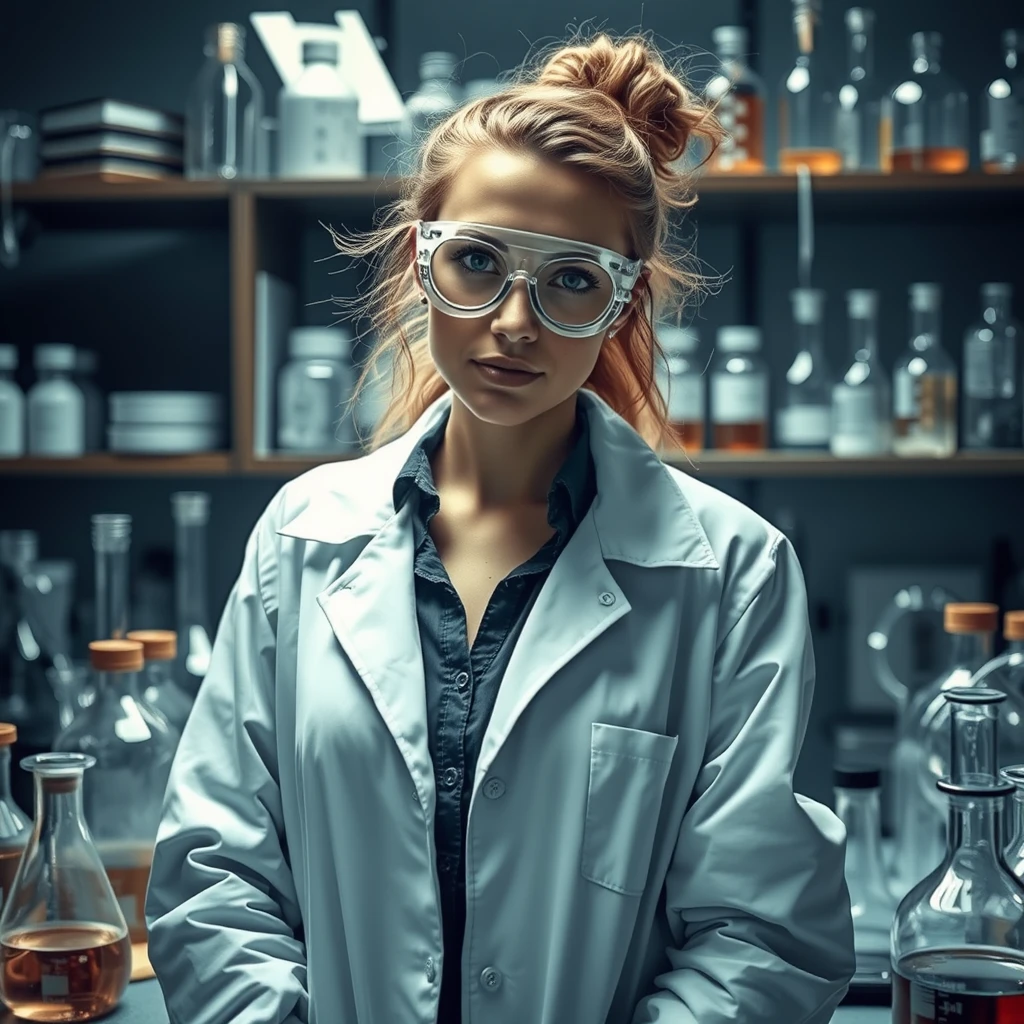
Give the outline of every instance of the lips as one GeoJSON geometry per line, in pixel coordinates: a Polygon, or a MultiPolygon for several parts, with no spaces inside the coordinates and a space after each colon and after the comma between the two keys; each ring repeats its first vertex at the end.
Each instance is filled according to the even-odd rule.
{"type": "Polygon", "coordinates": [[[480,365],[493,367],[499,370],[511,371],[534,375],[538,375],[541,373],[526,363],[504,357],[489,357],[482,359],[472,360],[480,365]]]}

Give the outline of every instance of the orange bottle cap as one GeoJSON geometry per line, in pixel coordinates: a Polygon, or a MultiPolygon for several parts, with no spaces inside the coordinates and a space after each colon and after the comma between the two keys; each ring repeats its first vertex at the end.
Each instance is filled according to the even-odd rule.
{"type": "Polygon", "coordinates": [[[96,671],[118,672],[136,672],[142,670],[144,663],[143,644],[132,640],[102,640],[89,643],[90,663],[96,671]]]}
{"type": "Polygon", "coordinates": [[[1024,640],[1024,611],[1008,611],[1004,617],[1004,638],[1009,641],[1019,641],[1024,640]]]}
{"type": "Polygon", "coordinates": [[[127,640],[143,643],[144,661],[165,660],[173,660],[177,654],[177,632],[166,630],[138,630],[127,633],[127,640]]]}
{"type": "Polygon", "coordinates": [[[998,629],[998,606],[990,603],[949,603],[944,606],[944,628],[947,633],[960,634],[983,633],[995,633],[998,629]]]}
{"type": "Polygon", "coordinates": [[[10,723],[0,723],[0,746],[10,746],[17,742],[17,729],[15,725],[10,723]]]}

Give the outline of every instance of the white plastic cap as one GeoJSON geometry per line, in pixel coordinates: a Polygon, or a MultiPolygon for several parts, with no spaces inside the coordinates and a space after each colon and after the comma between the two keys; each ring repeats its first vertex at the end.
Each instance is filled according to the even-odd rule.
{"type": "Polygon", "coordinates": [[[206,492],[176,492],[171,495],[172,517],[180,525],[204,525],[209,521],[210,495],[206,492]]]}
{"type": "Polygon", "coordinates": [[[757,351],[761,348],[762,338],[760,328],[755,326],[739,325],[732,325],[719,328],[717,335],[717,345],[720,350],[726,352],[752,352],[757,351]]]}
{"type": "Polygon", "coordinates": [[[792,290],[790,294],[795,322],[799,324],[816,324],[821,322],[825,299],[825,293],[822,289],[798,288],[792,290]]]}
{"type": "Polygon", "coordinates": [[[18,354],[17,350],[13,345],[7,344],[0,344],[0,370],[8,370],[12,371],[16,369],[18,364],[18,354]]]}
{"type": "Polygon", "coordinates": [[[712,33],[713,43],[718,53],[732,56],[745,54],[748,44],[748,33],[746,27],[729,25],[716,27],[712,33]]]}
{"type": "Polygon", "coordinates": [[[444,51],[431,51],[425,53],[421,56],[419,66],[421,79],[425,81],[439,79],[446,80],[453,77],[457,61],[456,54],[444,51]]]}
{"type": "Polygon", "coordinates": [[[348,354],[351,347],[351,337],[344,329],[332,327],[300,327],[291,329],[289,336],[289,352],[292,358],[301,359],[326,359],[335,360],[344,359],[348,354]]]}
{"type": "Polygon", "coordinates": [[[303,63],[307,65],[314,63],[328,63],[336,66],[339,61],[339,47],[336,41],[325,39],[317,39],[315,40],[307,40],[303,43],[302,52],[303,63]]]}
{"type": "Polygon", "coordinates": [[[879,294],[876,290],[866,289],[853,289],[846,292],[848,316],[854,319],[866,319],[876,316],[878,307],[879,294]]]}
{"type": "Polygon", "coordinates": [[[74,371],[76,364],[76,351],[73,346],[65,344],[44,344],[36,346],[34,353],[34,365],[37,370],[59,370],[74,371]]]}
{"type": "Polygon", "coordinates": [[[936,283],[914,283],[909,286],[910,305],[914,311],[930,311],[938,308],[941,301],[941,286],[936,283]]]}
{"type": "Polygon", "coordinates": [[[853,7],[846,10],[844,18],[845,23],[848,30],[853,33],[863,33],[874,25],[875,17],[873,10],[861,7],[853,7]]]}
{"type": "Polygon", "coordinates": [[[656,331],[658,340],[665,352],[669,354],[686,354],[695,352],[699,344],[699,336],[693,328],[676,326],[671,324],[659,324],[656,331]]]}

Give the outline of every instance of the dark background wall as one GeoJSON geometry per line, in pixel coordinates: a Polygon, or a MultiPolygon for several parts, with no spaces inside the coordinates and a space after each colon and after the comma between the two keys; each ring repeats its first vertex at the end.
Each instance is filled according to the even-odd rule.
{"type": "MultiPolygon", "coordinates": [[[[59,340],[98,350],[102,389],[200,387],[229,392],[227,232],[215,228],[202,231],[62,231],[39,236],[18,271],[0,273],[0,341],[18,344],[24,362],[35,343],[59,340]]],[[[829,800],[830,723],[845,708],[847,572],[858,565],[970,564],[985,568],[989,598],[1024,605],[1024,592],[1002,583],[1024,559],[1024,482],[1018,479],[910,479],[718,481],[794,533],[807,571],[819,669],[814,715],[797,778],[798,787],[818,799],[829,800]],[[997,560],[992,553],[1001,538],[1008,544],[997,560]]],[[[248,22],[250,7],[237,1],[181,0],[172,7],[111,0],[97,6],[44,0],[6,5],[0,12],[0,107],[32,109],[103,94],[179,111],[200,63],[204,27],[215,19],[248,22]]],[[[958,359],[962,332],[978,311],[978,285],[990,279],[1022,283],[1021,214],[959,217],[939,206],[915,213],[821,218],[814,282],[828,290],[827,345],[835,369],[847,358],[842,290],[856,286],[881,288],[881,345],[890,367],[906,341],[906,285],[915,280],[938,280],[944,285],[945,342],[958,359]]],[[[88,597],[92,584],[88,515],[98,511],[127,511],[135,517],[134,559],[138,572],[173,540],[168,497],[175,489],[205,489],[212,493],[209,598],[218,613],[233,579],[248,531],[280,481],[269,479],[56,479],[0,478],[0,528],[30,527],[40,531],[43,555],[78,560],[80,597],[88,597]]],[[[387,44],[385,57],[403,94],[416,88],[418,55],[426,49],[449,49],[465,57],[463,80],[510,69],[534,49],[563,38],[582,11],[564,0],[502,4],[455,0],[426,5],[413,0],[336,5],[317,0],[295,0],[290,9],[298,21],[332,21],[336,6],[355,6],[387,44]]],[[[749,317],[762,323],[777,385],[791,351],[788,290],[796,284],[795,223],[790,211],[768,219],[707,218],[700,226],[699,253],[715,271],[731,273],[731,283],[702,306],[697,323],[708,344],[717,326],[749,317]]],[[[756,29],[752,58],[773,96],[790,56],[789,0],[746,0],[631,3],[601,0],[585,7],[594,24],[616,31],[650,28],[672,56],[685,57],[697,83],[709,72],[712,27],[742,20],[756,29]]],[[[891,0],[878,4],[877,65],[883,82],[895,82],[908,64],[909,34],[916,29],[938,30],[946,40],[945,65],[971,93],[972,143],[976,147],[980,92],[1000,59],[999,32],[1023,20],[1017,0],[891,0]]],[[[303,296],[308,303],[329,297],[338,286],[316,257],[330,254],[328,239],[311,222],[303,249],[303,296]]],[[[838,75],[846,65],[841,3],[824,0],[823,58],[838,75]]],[[[263,86],[272,113],[280,81],[251,31],[248,60],[263,86]]],[[[331,323],[329,307],[305,305],[303,323],[331,323]]],[[[774,103],[769,109],[769,153],[774,153],[774,103]]]]}

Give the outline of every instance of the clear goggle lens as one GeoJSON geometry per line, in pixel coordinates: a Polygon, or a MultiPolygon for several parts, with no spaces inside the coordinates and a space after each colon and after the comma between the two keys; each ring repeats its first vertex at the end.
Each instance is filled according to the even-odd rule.
{"type": "MultiPolygon", "coordinates": [[[[467,309],[484,308],[494,301],[505,285],[509,275],[515,268],[510,266],[506,254],[483,240],[456,238],[441,243],[433,253],[430,266],[432,282],[438,293],[450,304],[467,309]]],[[[614,301],[615,289],[609,273],[597,262],[584,258],[559,258],[542,264],[535,271],[537,301],[544,314],[553,321],[570,326],[583,326],[600,320],[614,301]]]]}

